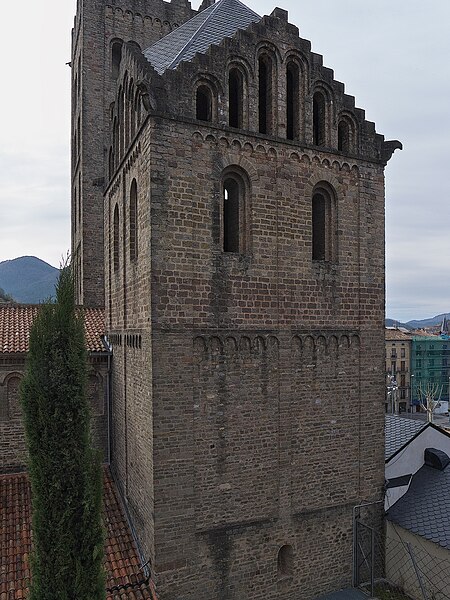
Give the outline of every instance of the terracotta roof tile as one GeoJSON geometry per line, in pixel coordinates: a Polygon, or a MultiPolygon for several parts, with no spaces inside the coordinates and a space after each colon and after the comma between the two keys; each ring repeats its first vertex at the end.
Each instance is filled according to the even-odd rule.
{"type": "MultiPolygon", "coordinates": [[[[30,577],[29,558],[31,547],[31,497],[29,481],[26,473],[7,475],[0,475],[0,600],[12,598],[17,599],[26,597],[30,577]]],[[[103,503],[106,538],[105,542],[106,600],[158,600],[152,582],[148,581],[141,569],[138,553],[125,517],[109,471],[105,469],[103,503]]]]}
{"type": "MultiPolygon", "coordinates": [[[[29,335],[32,324],[39,310],[40,305],[9,305],[0,305],[0,353],[23,353],[28,351],[29,345],[29,335]]],[[[101,337],[105,332],[104,313],[102,309],[84,308],[86,344],[89,352],[101,352],[105,350],[102,342],[101,337]]]]}
{"type": "Polygon", "coordinates": [[[385,339],[388,340],[392,340],[411,341],[412,337],[412,335],[411,334],[407,334],[397,329],[392,329],[386,328],[385,331],[385,339]]]}

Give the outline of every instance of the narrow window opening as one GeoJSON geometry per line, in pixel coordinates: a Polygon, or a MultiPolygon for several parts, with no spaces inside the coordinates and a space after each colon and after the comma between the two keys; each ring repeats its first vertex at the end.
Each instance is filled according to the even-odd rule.
{"type": "Polygon", "coordinates": [[[272,116],[271,112],[272,94],[272,78],[271,74],[272,68],[271,61],[268,56],[263,56],[259,58],[259,132],[264,134],[271,133],[271,124],[272,116]]]}
{"type": "Polygon", "coordinates": [[[238,69],[235,68],[230,70],[229,77],[229,127],[242,128],[243,120],[243,80],[242,75],[238,69]]]}
{"type": "Polygon", "coordinates": [[[313,141],[314,145],[321,146],[325,146],[325,101],[324,96],[319,92],[315,92],[313,99],[313,141]]]}
{"type": "Polygon", "coordinates": [[[130,206],[129,210],[130,222],[130,260],[132,261],[136,260],[138,253],[137,249],[138,237],[138,229],[137,206],[137,186],[136,181],[134,178],[131,185],[130,194],[130,206]]]}
{"type": "Polygon", "coordinates": [[[294,555],[292,546],[288,545],[283,545],[280,549],[278,553],[277,564],[278,570],[278,574],[282,576],[290,576],[293,574],[294,564],[294,555]]]}
{"type": "Polygon", "coordinates": [[[201,121],[210,122],[212,119],[212,97],[210,89],[207,86],[203,85],[197,88],[196,95],[196,118],[201,121]]]}
{"type": "Polygon", "coordinates": [[[240,252],[240,187],[238,182],[233,178],[228,178],[224,181],[223,190],[223,252],[240,252]]]}
{"type": "Polygon", "coordinates": [[[350,128],[349,123],[345,120],[340,120],[338,127],[338,151],[349,152],[350,150],[350,128]]]}
{"type": "Polygon", "coordinates": [[[109,178],[111,179],[114,173],[114,153],[113,148],[111,145],[109,152],[109,178]]]}
{"type": "Polygon", "coordinates": [[[113,259],[114,271],[118,271],[119,267],[119,209],[116,203],[114,210],[113,225],[113,259]]]}
{"type": "Polygon", "coordinates": [[[316,194],[313,196],[312,209],[312,256],[313,260],[325,260],[326,256],[326,212],[327,214],[326,200],[322,194],[316,194]]]}
{"type": "Polygon", "coordinates": [[[112,76],[114,80],[118,78],[120,66],[122,58],[122,42],[117,41],[112,44],[112,76]]]}
{"type": "Polygon", "coordinates": [[[287,68],[287,76],[286,81],[287,89],[286,93],[287,97],[286,112],[286,125],[287,129],[286,134],[287,139],[292,140],[298,139],[299,135],[299,67],[294,63],[290,63],[287,68]]]}

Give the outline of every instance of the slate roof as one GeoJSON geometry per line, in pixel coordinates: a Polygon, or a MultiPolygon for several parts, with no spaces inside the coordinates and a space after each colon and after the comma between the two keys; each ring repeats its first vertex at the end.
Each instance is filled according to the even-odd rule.
{"type": "MultiPolygon", "coordinates": [[[[29,335],[32,324],[39,310],[40,305],[0,305],[0,353],[26,353],[29,348],[29,335]]],[[[104,313],[102,309],[86,308],[84,310],[86,344],[89,352],[104,352],[105,348],[102,342],[101,336],[105,334],[105,330],[104,313]]]]}
{"type": "Polygon", "coordinates": [[[385,460],[389,460],[391,458],[417,435],[421,431],[426,428],[429,424],[425,422],[408,418],[401,417],[397,415],[385,415],[385,460]]]}
{"type": "Polygon", "coordinates": [[[445,548],[450,549],[450,466],[441,471],[425,465],[413,476],[409,489],[391,508],[387,514],[387,518],[392,522],[445,548]]]}
{"type": "MultiPolygon", "coordinates": [[[[29,481],[26,473],[0,476],[0,600],[12,598],[26,598],[28,587],[28,581],[30,576],[29,559],[31,548],[31,502],[29,481]]],[[[105,554],[106,586],[107,591],[106,600],[157,600],[153,586],[140,569],[139,556],[124,515],[109,471],[105,469],[103,504],[104,523],[106,531],[105,554]]]]}
{"type": "Polygon", "coordinates": [[[231,37],[240,29],[246,29],[251,23],[259,21],[261,17],[238,0],[220,0],[208,8],[202,11],[144,51],[144,55],[160,75],[167,69],[175,69],[181,62],[191,60],[198,53],[205,53],[212,44],[219,44],[225,37],[231,37]]]}

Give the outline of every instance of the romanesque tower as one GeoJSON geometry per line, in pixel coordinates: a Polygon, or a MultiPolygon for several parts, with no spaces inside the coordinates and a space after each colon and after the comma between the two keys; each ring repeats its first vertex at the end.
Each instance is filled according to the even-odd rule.
{"type": "Polygon", "coordinates": [[[386,142],[307,42],[281,8],[262,18],[238,0],[205,0],[197,13],[183,0],[114,1],[80,0],[74,33],[74,153],[73,252],[79,263],[80,300],[102,304],[104,282],[108,338],[113,350],[111,424],[112,466],[145,561],[149,562],[160,600],[258,600],[269,597],[309,600],[351,582],[352,508],[361,502],[381,500],[384,480],[384,168],[399,142],[386,142]]]}
{"type": "Polygon", "coordinates": [[[114,99],[123,43],[133,41],[143,48],[154,42],[193,16],[189,0],[173,0],[169,3],[158,0],[78,0],[76,16],[72,33],[72,165],[71,173],[72,197],[72,246],[71,251],[76,269],[78,302],[87,306],[104,306],[104,266],[103,191],[108,158],[107,152],[111,106],[114,99]]]}

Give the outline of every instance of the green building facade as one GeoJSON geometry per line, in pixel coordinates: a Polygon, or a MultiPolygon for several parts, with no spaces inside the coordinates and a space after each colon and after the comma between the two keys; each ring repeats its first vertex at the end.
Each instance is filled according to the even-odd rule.
{"type": "Polygon", "coordinates": [[[420,390],[423,389],[428,385],[435,384],[440,395],[440,400],[445,402],[449,400],[450,382],[450,336],[413,336],[412,340],[411,355],[411,390],[412,404],[417,406],[420,402],[420,390]]]}

